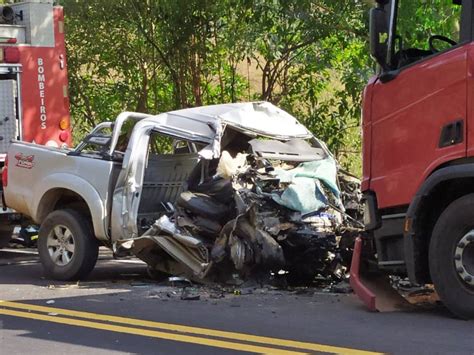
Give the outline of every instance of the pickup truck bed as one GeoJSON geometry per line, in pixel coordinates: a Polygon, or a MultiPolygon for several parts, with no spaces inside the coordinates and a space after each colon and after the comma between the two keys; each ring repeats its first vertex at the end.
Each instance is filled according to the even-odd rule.
{"type": "Polygon", "coordinates": [[[106,230],[109,206],[104,206],[112,193],[121,167],[121,163],[101,159],[97,156],[84,154],[79,156],[70,155],[72,151],[38,145],[30,143],[16,141],[11,144],[9,151],[8,172],[8,183],[4,192],[5,200],[8,206],[29,217],[37,224],[41,224],[48,214],[71,201],[82,202],[84,208],[90,209],[90,214],[93,221],[95,235],[99,239],[107,239],[106,230]]]}

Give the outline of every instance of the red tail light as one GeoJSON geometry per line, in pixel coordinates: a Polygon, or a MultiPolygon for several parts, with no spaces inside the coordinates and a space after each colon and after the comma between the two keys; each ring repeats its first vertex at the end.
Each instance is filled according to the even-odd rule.
{"type": "Polygon", "coordinates": [[[2,172],[2,183],[3,187],[6,187],[8,184],[8,156],[6,156],[3,169],[2,172]]]}
{"type": "Polygon", "coordinates": [[[59,138],[61,142],[66,142],[69,138],[69,133],[66,131],[64,131],[60,133],[59,138]]]}
{"type": "Polygon", "coordinates": [[[4,62],[7,63],[19,63],[20,61],[20,52],[18,48],[16,47],[5,47],[4,50],[4,62]]]}

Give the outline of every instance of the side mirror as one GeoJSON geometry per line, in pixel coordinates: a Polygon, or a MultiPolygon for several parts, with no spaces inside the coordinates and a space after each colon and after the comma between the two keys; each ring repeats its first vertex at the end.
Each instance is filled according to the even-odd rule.
{"type": "Polygon", "coordinates": [[[370,9],[370,51],[372,56],[382,68],[386,68],[387,64],[388,38],[388,32],[389,32],[387,19],[387,15],[383,7],[378,7],[370,9]]]}

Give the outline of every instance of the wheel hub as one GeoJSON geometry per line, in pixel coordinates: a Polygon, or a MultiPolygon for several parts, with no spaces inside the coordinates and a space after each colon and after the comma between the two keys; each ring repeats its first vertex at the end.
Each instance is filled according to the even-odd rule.
{"type": "Polygon", "coordinates": [[[63,225],[58,225],[53,228],[49,234],[47,239],[47,243],[48,251],[52,261],[59,266],[64,266],[70,263],[73,257],[74,257],[75,243],[74,237],[69,228],[63,225]]]}
{"type": "Polygon", "coordinates": [[[470,286],[474,287],[474,230],[471,230],[459,240],[454,253],[454,259],[456,270],[459,276],[463,282],[470,286]]]}

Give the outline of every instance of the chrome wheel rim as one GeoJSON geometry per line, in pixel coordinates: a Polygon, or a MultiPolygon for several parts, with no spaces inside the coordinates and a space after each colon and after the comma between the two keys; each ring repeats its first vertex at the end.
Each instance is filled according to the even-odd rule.
{"type": "Polygon", "coordinates": [[[474,287],[474,230],[471,230],[460,239],[455,249],[454,255],[454,259],[456,271],[463,282],[471,287],[474,287]]]}
{"type": "Polygon", "coordinates": [[[56,225],[50,232],[47,239],[47,246],[50,257],[54,264],[60,266],[65,266],[71,262],[74,256],[75,246],[75,242],[74,237],[72,233],[69,228],[63,225],[56,225]]]}

